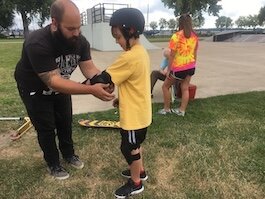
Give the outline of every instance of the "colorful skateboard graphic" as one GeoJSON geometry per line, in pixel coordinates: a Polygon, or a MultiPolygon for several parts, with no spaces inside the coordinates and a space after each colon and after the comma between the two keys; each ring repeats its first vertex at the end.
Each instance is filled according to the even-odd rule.
{"type": "Polygon", "coordinates": [[[88,120],[82,119],[77,122],[81,125],[81,126],[97,128],[116,128],[116,129],[120,128],[120,123],[119,121],[103,120],[88,120]]]}

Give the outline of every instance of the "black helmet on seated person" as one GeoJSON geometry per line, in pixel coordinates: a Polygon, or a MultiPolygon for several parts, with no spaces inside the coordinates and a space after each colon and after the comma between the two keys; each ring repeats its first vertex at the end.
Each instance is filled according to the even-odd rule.
{"type": "Polygon", "coordinates": [[[110,26],[116,26],[120,27],[124,29],[131,29],[131,27],[134,31],[134,34],[139,36],[139,35],[143,33],[145,24],[145,20],[143,15],[142,12],[135,8],[123,8],[116,10],[112,15],[112,16],[110,20],[110,26]]]}

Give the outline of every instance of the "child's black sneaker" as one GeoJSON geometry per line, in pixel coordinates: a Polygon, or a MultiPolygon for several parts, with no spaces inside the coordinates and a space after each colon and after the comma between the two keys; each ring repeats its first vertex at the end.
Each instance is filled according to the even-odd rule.
{"type": "Polygon", "coordinates": [[[79,159],[79,156],[75,155],[74,155],[70,158],[65,158],[65,161],[75,168],[78,169],[82,169],[84,167],[84,163],[79,159]]]}
{"type": "MultiPolygon", "coordinates": [[[[123,171],[122,170],[121,175],[126,178],[131,178],[131,174],[129,169],[123,171]]],[[[145,171],[140,174],[140,178],[142,181],[146,181],[148,178],[148,176],[145,171]]]]}
{"type": "Polygon", "coordinates": [[[128,182],[115,191],[115,197],[119,199],[123,199],[129,196],[141,193],[144,189],[144,187],[141,181],[140,182],[140,183],[137,187],[131,179],[128,179],[128,182]]]}
{"type": "Polygon", "coordinates": [[[51,176],[52,176],[56,179],[63,180],[69,178],[69,174],[62,166],[58,165],[54,166],[52,166],[48,167],[48,170],[51,176]]]}

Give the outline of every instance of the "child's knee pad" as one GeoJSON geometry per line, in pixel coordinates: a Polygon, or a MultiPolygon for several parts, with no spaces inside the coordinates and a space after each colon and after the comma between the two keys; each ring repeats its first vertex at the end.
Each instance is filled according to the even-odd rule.
{"type": "Polygon", "coordinates": [[[131,154],[132,150],[135,150],[127,144],[126,145],[123,141],[120,148],[122,153],[126,160],[129,166],[130,165],[131,165],[133,161],[139,160],[141,157],[140,153],[138,153],[133,155],[131,154]]]}

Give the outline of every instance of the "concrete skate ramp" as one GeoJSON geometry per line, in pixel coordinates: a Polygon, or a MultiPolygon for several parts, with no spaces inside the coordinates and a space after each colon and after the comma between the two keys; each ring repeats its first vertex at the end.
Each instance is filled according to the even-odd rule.
{"type": "Polygon", "coordinates": [[[248,31],[236,30],[231,30],[227,31],[223,31],[214,35],[212,38],[212,41],[217,42],[255,42],[264,43],[265,41],[265,34],[250,34],[246,32],[248,31]]]}
{"type": "Polygon", "coordinates": [[[242,34],[242,35],[234,37],[232,41],[235,42],[252,42],[265,43],[265,34],[242,34]]]}
{"type": "Polygon", "coordinates": [[[214,42],[218,42],[228,40],[233,38],[239,35],[241,35],[241,31],[228,30],[230,31],[225,31],[218,33],[213,36],[213,40],[214,42]]]}
{"type": "MultiPolygon", "coordinates": [[[[124,4],[102,3],[104,4],[98,4],[91,8],[92,9],[87,9],[87,11],[81,14],[82,24],[81,30],[83,35],[85,36],[90,43],[91,47],[92,48],[101,51],[118,51],[122,50],[122,49],[119,44],[116,44],[116,42],[111,33],[111,27],[109,26],[109,22],[112,15],[117,9],[127,7],[130,5],[124,4]]],[[[143,46],[148,50],[153,49],[158,49],[157,47],[149,42],[144,35],[140,35],[140,41],[143,46]]]]}
{"type": "MultiPolygon", "coordinates": [[[[81,27],[82,34],[85,36],[90,43],[91,44],[91,48],[101,51],[118,51],[122,50],[122,49],[119,44],[118,45],[113,37],[112,38],[111,32],[111,28],[108,23],[102,22],[100,23],[88,24],[84,26],[81,27]]],[[[140,35],[140,41],[143,46],[148,50],[153,49],[158,49],[158,47],[149,42],[144,35],[140,35]]]]}

